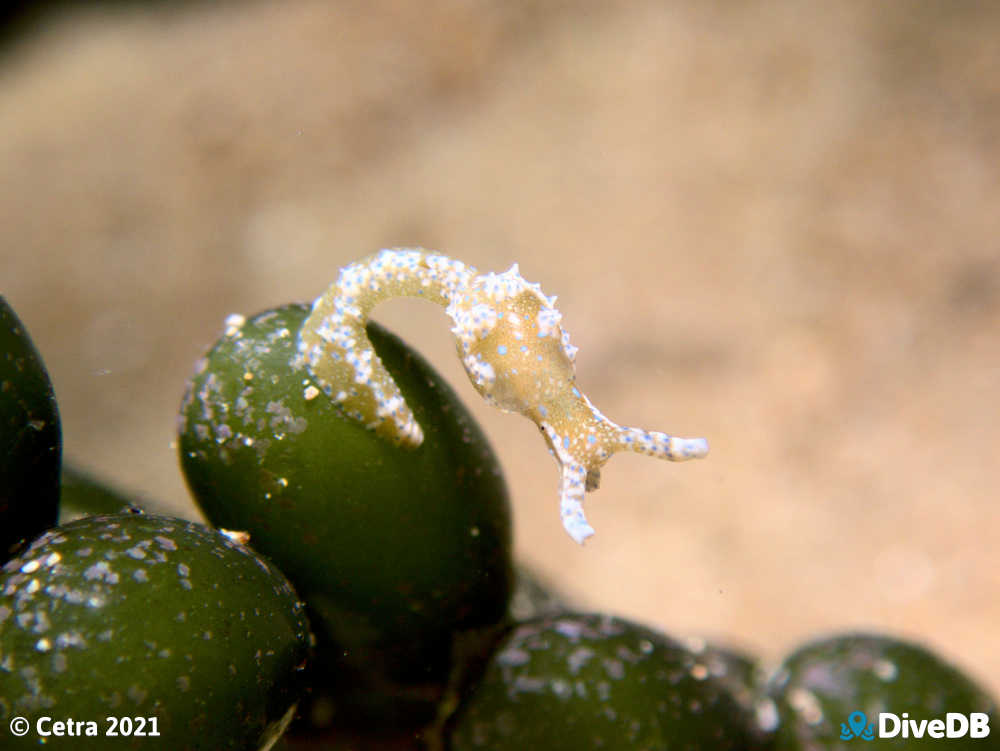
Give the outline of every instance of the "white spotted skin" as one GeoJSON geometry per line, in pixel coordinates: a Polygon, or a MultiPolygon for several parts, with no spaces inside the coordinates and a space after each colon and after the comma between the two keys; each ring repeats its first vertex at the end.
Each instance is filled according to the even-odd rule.
{"type": "Polygon", "coordinates": [[[321,388],[348,415],[401,446],[419,447],[424,436],[398,388],[374,351],[364,327],[374,306],[395,296],[420,297],[444,305],[451,320],[459,356],[476,390],[490,403],[504,411],[520,413],[537,423],[561,468],[560,513],[566,531],[581,545],[594,532],[583,514],[584,494],[598,488],[601,466],[617,451],[629,450],[672,461],[704,457],[708,450],[707,440],[677,438],[663,433],[619,426],[604,416],[575,385],[575,348],[569,342],[553,297],[546,297],[537,284],[529,284],[520,275],[516,264],[503,274],[478,274],[475,269],[445,256],[420,249],[384,250],[342,269],[337,281],[317,300],[299,335],[299,358],[321,388]]]}

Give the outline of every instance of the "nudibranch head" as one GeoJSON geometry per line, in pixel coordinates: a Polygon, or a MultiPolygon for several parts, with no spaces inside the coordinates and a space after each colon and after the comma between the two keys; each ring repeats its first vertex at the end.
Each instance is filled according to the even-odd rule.
{"type": "Polygon", "coordinates": [[[516,263],[506,273],[477,275],[475,270],[449,258],[412,249],[388,250],[345,268],[337,282],[317,302],[300,335],[300,357],[324,390],[344,407],[346,413],[402,444],[416,446],[423,435],[394,383],[367,341],[363,325],[370,309],[384,298],[402,295],[418,296],[446,305],[461,360],[474,387],[490,403],[503,410],[522,414],[537,423],[561,468],[561,516],[567,532],[580,544],[594,532],[583,515],[583,494],[598,487],[601,467],[616,451],[629,450],[674,461],[705,456],[709,447],[704,439],[683,439],[652,431],[619,426],[604,416],[575,385],[575,349],[563,328],[555,297],[547,297],[538,286],[522,279],[516,263]]]}

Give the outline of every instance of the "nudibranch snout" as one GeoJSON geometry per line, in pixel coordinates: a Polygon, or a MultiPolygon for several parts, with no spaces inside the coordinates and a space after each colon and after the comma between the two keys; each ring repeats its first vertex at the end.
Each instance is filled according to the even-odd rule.
{"type": "Polygon", "coordinates": [[[444,305],[451,319],[459,356],[475,388],[489,402],[501,410],[523,414],[538,424],[561,468],[561,517],[566,531],[580,544],[594,532],[583,514],[584,492],[598,488],[601,467],[616,451],[629,450],[673,461],[704,457],[709,447],[704,438],[684,439],[658,432],[619,426],[604,416],[575,385],[575,350],[561,324],[561,315],[554,306],[556,297],[546,297],[537,284],[529,284],[520,275],[516,263],[508,272],[482,274],[458,261],[420,249],[395,249],[382,251],[342,269],[337,281],[317,300],[299,335],[299,357],[319,386],[350,416],[382,435],[404,446],[419,446],[424,435],[396,385],[374,351],[364,329],[370,312],[381,301],[400,296],[420,297],[444,305]]]}

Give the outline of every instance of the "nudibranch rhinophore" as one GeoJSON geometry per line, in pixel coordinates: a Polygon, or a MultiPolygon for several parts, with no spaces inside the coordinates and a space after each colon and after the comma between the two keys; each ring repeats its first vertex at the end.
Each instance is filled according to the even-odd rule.
{"type": "Polygon", "coordinates": [[[527,283],[520,275],[517,264],[502,274],[482,274],[458,261],[424,249],[386,249],[343,268],[337,280],[316,301],[299,334],[299,358],[316,382],[348,415],[402,446],[419,447],[424,435],[394,381],[375,352],[364,328],[370,313],[377,304],[394,297],[419,297],[446,306],[460,358],[475,388],[490,403],[502,410],[524,414],[538,425],[561,468],[561,519],[568,534],[581,545],[594,531],[583,514],[584,493],[598,488],[601,467],[616,451],[629,450],[672,461],[704,457],[709,449],[705,438],[679,438],[659,432],[619,426],[603,415],[575,385],[575,347],[571,345],[553,298],[543,294],[538,284],[527,283]]]}

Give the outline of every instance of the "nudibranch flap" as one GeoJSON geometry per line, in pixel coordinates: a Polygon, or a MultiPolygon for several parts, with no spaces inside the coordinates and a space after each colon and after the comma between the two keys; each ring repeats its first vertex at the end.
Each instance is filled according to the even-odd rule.
{"type": "Polygon", "coordinates": [[[561,468],[560,513],[566,531],[580,544],[594,532],[583,514],[583,494],[598,487],[601,467],[616,451],[629,450],[673,461],[703,457],[709,448],[704,438],[684,439],[658,432],[618,426],[598,411],[576,385],[575,353],[553,298],[521,277],[517,263],[504,273],[478,274],[474,268],[439,254],[406,248],[386,250],[343,268],[337,280],[317,301],[299,336],[299,359],[326,394],[341,406],[345,413],[400,445],[414,447],[422,442],[423,434],[396,385],[372,347],[364,328],[368,315],[377,304],[392,297],[417,296],[446,306],[459,356],[474,387],[490,403],[503,410],[522,414],[538,424],[561,468]]]}

